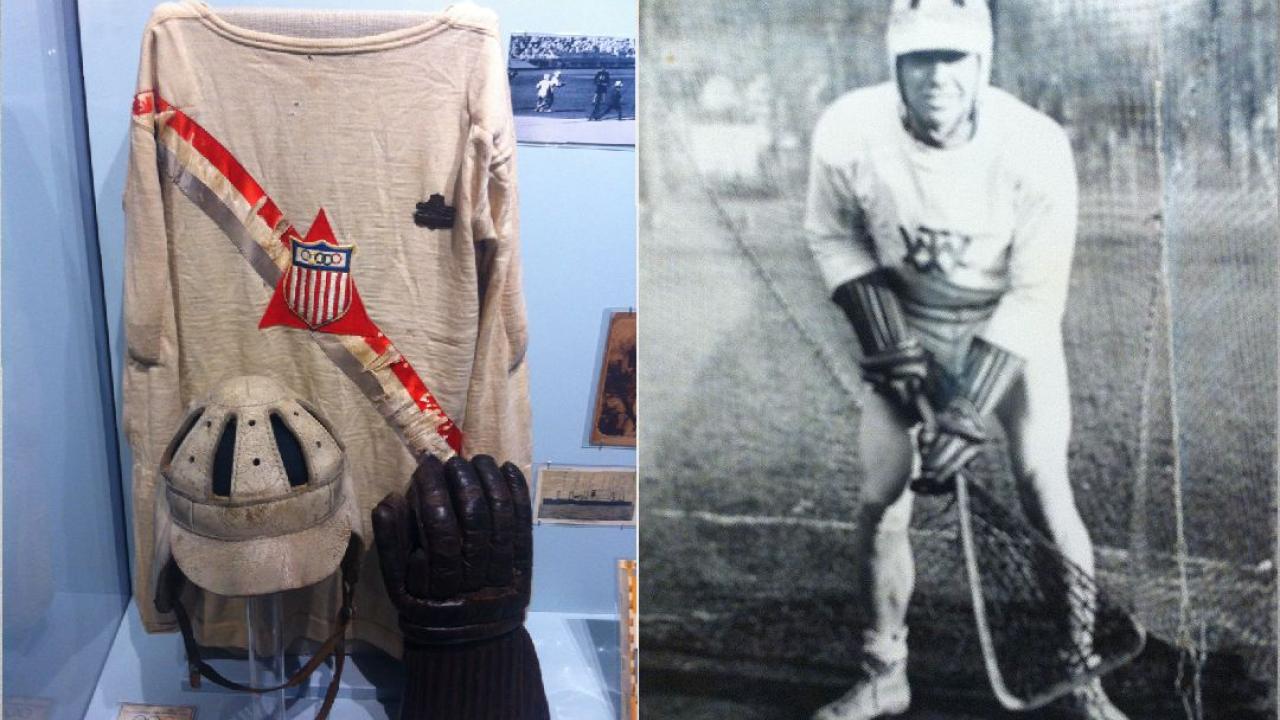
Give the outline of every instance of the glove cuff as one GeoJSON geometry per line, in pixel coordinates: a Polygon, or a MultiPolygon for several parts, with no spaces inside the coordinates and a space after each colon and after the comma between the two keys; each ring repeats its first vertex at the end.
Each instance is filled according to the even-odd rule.
{"type": "MultiPolygon", "coordinates": [[[[929,354],[918,339],[909,337],[901,340],[891,346],[866,354],[860,364],[866,369],[881,371],[903,365],[914,365],[928,362],[929,354]]],[[[927,372],[927,367],[921,367],[921,373],[927,372]]]]}
{"type": "Polygon", "coordinates": [[[537,655],[530,637],[524,627],[517,627],[515,631],[477,642],[428,646],[406,645],[403,657],[407,675],[401,706],[400,720],[423,720],[439,718],[481,718],[499,720],[546,720],[550,716],[537,655]]]}

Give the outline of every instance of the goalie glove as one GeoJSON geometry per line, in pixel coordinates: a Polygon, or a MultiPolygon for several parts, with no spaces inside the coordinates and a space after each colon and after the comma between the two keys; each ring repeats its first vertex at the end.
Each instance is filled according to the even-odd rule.
{"type": "Polygon", "coordinates": [[[939,494],[953,491],[956,476],[977,456],[988,439],[983,418],[993,412],[1021,373],[1024,361],[1011,353],[977,337],[971,345],[957,392],[937,416],[935,427],[926,429],[919,437],[922,463],[920,478],[912,483],[912,489],[922,494],[939,494]]]}
{"type": "Polygon", "coordinates": [[[922,392],[929,369],[929,354],[917,339],[911,336],[896,295],[891,287],[889,272],[883,268],[844,283],[835,290],[832,299],[844,312],[853,326],[863,352],[862,368],[863,378],[879,392],[892,400],[909,415],[915,415],[915,398],[922,392]]]}
{"type": "Polygon", "coordinates": [[[536,651],[523,624],[531,590],[532,554],[531,504],[526,479],[511,462],[499,466],[490,456],[478,455],[468,462],[457,456],[442,464],[434,455],[423,458],[412,477],[406,494],[390,493],[373,509],[372,520],[382,573],[388,596],[399,612],[399,623],[404,639],[405,682],[401,704],[401,720],[449,719],[548,720],[549,711],[536,651]]]}

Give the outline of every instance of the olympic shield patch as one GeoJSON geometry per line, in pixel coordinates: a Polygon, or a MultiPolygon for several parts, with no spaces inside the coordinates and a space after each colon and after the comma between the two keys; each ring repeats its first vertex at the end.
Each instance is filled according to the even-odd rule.
{"type": "Polygon", "coordinates": [[[292,243],[291,264],[285,282],[285,300],[290,309],[313,329],[326,325],[342,317],[349,310],[351,297],[350,262],[354,246],[331,245],[324,241],[308,243],[293,239],[292,243]]]}
{"type": "Polygon", "coordinates": [[[329,333],[368,336],[377,332],[367,315],[355,286],[351,272],[355,246],[338,244],[322,208],[304,238],[290,237],[290,264],[277,285],[270,303],[259,325],[259,329],[279,325],[329,333]]]}

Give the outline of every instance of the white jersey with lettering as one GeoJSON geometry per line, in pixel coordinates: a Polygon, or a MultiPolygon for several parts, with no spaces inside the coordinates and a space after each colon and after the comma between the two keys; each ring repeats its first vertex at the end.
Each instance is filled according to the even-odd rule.
{"type": "Polygon", "coordinates": [[[1058,348],[1076,231],[1077,188],[1073,158],[1066,134],[1054,121],[999,89],[986,87],[981,96],[974,138],[960,147],[941,149],[916,141],[904,127],[897,87],[888,83],[851,91],[832,104],[819,120],[813,136],[805,226],[809,244],[829,290],[880,267],[892,269],[899,278],[903,301],[936,308],[996,307],[980,336],[1025,358],[1050,342],[1058,348]]]}

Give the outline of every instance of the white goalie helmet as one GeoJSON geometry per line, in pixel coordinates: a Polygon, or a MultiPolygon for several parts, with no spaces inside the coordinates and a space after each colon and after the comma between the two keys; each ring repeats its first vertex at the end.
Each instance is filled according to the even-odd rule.
{"type": "Polygon", "coordinates": [[[985,86],[990,77],[994,40],[991,14],[986,0],[893,0],[886,35],[886,41],[891,69],[896,77],[897,57],[910,53],[933,50],[949,50],[980,55],[985,86]]]}
{"type": "Polygon", "coordinates": [[[246,375],[223,382],[204,401],[194,404],[162,456],[160,471],[164,484],[156,493],[154,582],[156,609],[174,613],[184,640],[191,686],[199,687],[202,678],[234,691],[267,692],[300,685],[329,656],[336,658],[326,698],[316,717],[327,718],[339,686],[345,657],[344,638],[353,614],[353,597],[363,545],[362,527],[343,449],[329,424],[296,394],[270,378],[246,375]],[[181,595],[187,582],[224,597],[264,595],[314,585],[340,570],[342,602],[331,634],[307,663],[279,686],[256,687],[228,679],[203,660],[181,595]]]}
{"type": "MultiPolygon", "coordinates": [[[[245,376],[224,382],[191,410],[163,455],[160,471],[164,482],[157,499],[157,553],[170,553],[188,579],[205,590],[228,596],[262,595],[312,585],[335,573],[347,552],[353,532],[360,541],[361,526],[342,447],[330,426],[315,410],[279,383],[267,377],[245,376]]],[[[156,570],[162,569],[167,557],[158,557],[156,570]]]]}
{"type": "Polygon", "coordinates": [[[992,20],[986,0],[893,0],[886,37],[891,60],[908,53],[930,50],[951,50],[980,55],[989,60],[992,54],[993,42],[992,20]]]}

